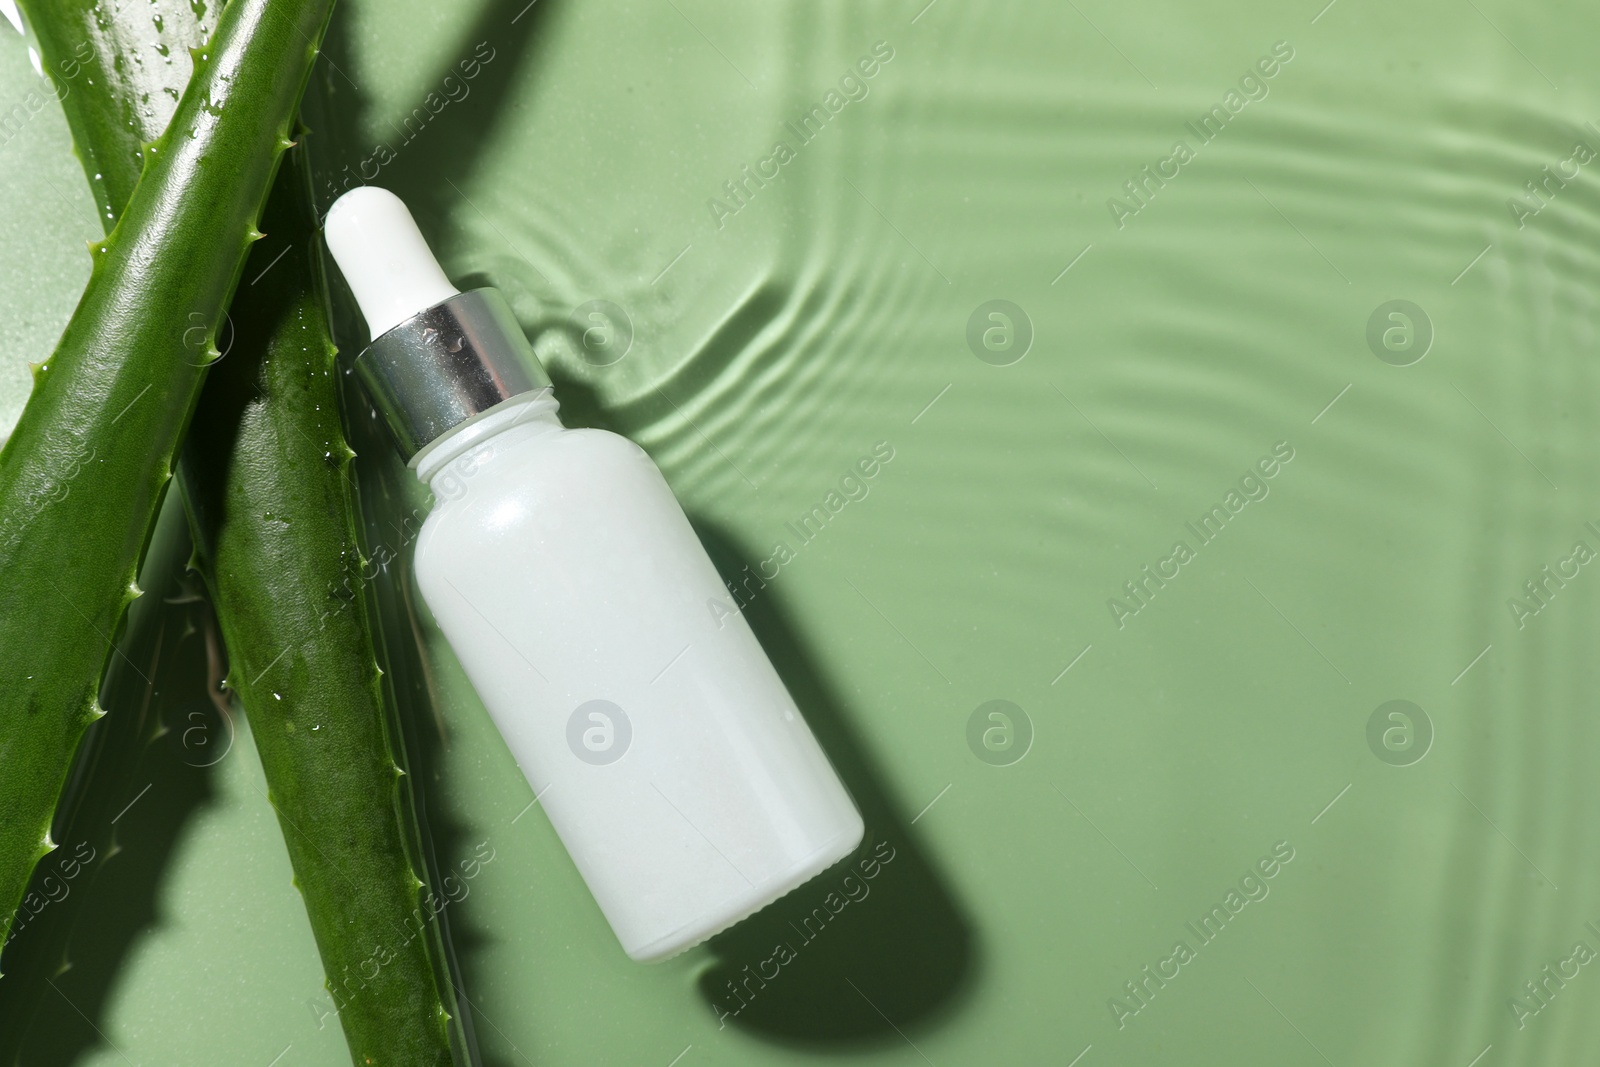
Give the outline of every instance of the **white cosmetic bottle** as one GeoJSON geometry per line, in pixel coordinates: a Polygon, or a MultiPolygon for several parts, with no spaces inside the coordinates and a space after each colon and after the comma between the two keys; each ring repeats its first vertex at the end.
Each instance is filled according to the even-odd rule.
{"type": "Polygon", "coordinates": [[[643,450],[618,434],[561,426],[550,384],[509,308],[492,288],[459,293],[443,275],[403,203],[388,191],[366,186],[341,196],[326,216],[326,240],[375,337],[354,365],[404,454],[436,500],[416,542],[415,569],[423,597],[629,957],[643,961],[663,960],[752,914],[849,854],[864,835],[860,815],[741,614],[727,612],[726,589],[662,476],[643,450]]]}

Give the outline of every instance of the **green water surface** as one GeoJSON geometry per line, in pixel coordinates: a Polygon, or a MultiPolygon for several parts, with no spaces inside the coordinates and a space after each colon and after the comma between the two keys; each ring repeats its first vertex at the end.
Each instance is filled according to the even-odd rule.
{"type": "MultiPolygon", "coordinates": [[[[1596,861],[1600,574],[1600,471],[1593,446],[1600,405],[1600,83],[1594,14],[1573,3],[1009,3],[794,3],[346,0],[310,107],[323,202],[363,175],[406,196],[454,279],[503,288],[552,373],[569,422],[627,433],[658,460],[860,806],[885,862],[850,895],[835,871],[710,944],[657,967],[627,961],[406,578],[406,516],[427,504],[359,406],[351,414],[371,543],[398,558],[379,584],[394,684],[419,736],[419,778],[444,865],[493,852],[448,915],[485,1064],[1014,1064],[1578,1064],[1600,1054],[1600,866],[1596,861]],[[850,475],[876,449],[891,456],[869,480],[850,475]]],[[[336,1065],[348,1062],[252,747],[204,702],[206,621],[175,562],[182,517],[169,514],[105,701],[124,726],[85,818],[103,844],[33,934],[22,1064],[336,1065]]],[[[25,104],[39,85],[21,36],[0,33],[0,110],[22,101],[1,142],[0,428],[10,425],[87,277],[94,214],[58,108],[25,104]]]]}

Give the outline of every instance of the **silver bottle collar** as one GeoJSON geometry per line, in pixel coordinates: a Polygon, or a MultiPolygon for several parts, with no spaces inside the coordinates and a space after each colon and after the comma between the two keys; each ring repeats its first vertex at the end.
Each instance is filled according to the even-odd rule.
{"type": "Polygon", "coordinates": [[[457,426],[512,397],[552,385],[504,298],[493,288],[481,288],[455,295],[421,312],[377,337],[356,359],[354,367],[407,462],[430,443],[457,426]]]}

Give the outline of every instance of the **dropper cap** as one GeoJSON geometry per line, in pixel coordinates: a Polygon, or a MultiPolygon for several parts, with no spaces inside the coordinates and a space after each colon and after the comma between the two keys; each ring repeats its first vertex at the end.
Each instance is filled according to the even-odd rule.
{"type": "Polygon", "coordinates": [[[355,296],[372,333],[372,343],[356,359],[354,366],[408,461],[446,432],[516,395],[550,387],[550,381],[504,299],[492,287],[459,292],[444,275],[405,204],[390,191],[366,185],[346,193],[333,204],[325,220],[325,237],[330,251],[355,296]]]}

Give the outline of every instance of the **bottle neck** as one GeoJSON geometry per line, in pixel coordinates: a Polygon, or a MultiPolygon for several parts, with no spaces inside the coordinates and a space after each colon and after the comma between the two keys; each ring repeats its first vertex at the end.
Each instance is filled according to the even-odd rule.
{"type": "Polygon", "coordinates": [[[420,481],[430,486],[436,497],[455,496],[459,493],[441,493],[436,481],[444,477],[454,482],[464,475],[463,466],[476,470],[484,449],[493,443],[499,444],[564,429],[557,415],[559,405],[551,389],[547,387],[513,397],[455,427],[422,449],[409,463],[420,481]]]}

